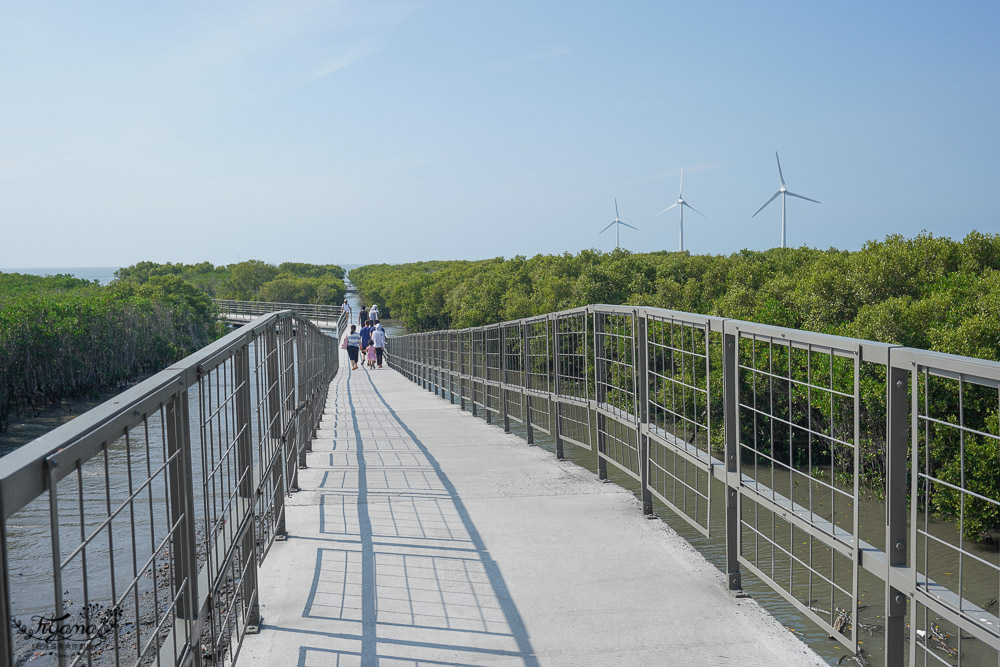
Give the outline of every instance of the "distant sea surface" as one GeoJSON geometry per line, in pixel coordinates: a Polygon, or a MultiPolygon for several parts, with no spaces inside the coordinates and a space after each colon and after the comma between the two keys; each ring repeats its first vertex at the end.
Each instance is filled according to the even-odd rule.
{"type": "Polygon", "coordinates": [[[60,274],[68,274],[80,279],[91,280],[98,280],[101,285],[106,285],[114,279],[114,274],[121,267],[47,267],[45,268],[0,268],[0,272],[9,273],[17,273],[41,276],[48,276],[60,274]]]}

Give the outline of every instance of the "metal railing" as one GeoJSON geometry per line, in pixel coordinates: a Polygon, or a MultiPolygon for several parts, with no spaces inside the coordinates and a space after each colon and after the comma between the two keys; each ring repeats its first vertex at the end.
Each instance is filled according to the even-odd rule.
{"type": "Polygon", "coordinates": [[[722,528],[729,589],[742,589],[742,571],[748,570],[831,636],[868,660],[880,653],[885,665],[920,664],[997,665],[1000,660],[1000,624],[997,617],[1000,568],[996,549],[969,538],[995,529],[1000,515],[1000,493],[993,478],[1000,458],[1000,363],[877,343],[662,309],[598,305],[476,328],[405,335],[390,340],[388,364],[422,386],[509,429],[519,422],[529,443],[546,433],[560,459],[571,454],[606,480],[610,472],[637,490],[645,514],[663,506],[703,535],[722,528]]]}
{"type": "Polygon", "coordinates": [[[213,303],[218,307],[221,315],[226,318],[233,317],[242,320],[284,310],[292,310],[301,316],[317,322],[337,322],[341,314],[341,306],[337,305],[278,303],[268,302],[213,299],[213,303]]]}
{"type": "Polygon", "coordinates": [[[338,343],[295,312],[283,311],[257,319],[123,393],[0,459],[0,603],[0,664],[20,664],[41,657],[50,664],[223,664],[237,657],[244,635],[258,626],[257,568],[273,542],[285,534],[285,495],[296,488],[297,475],[324,407],[329,384],[339,368],[338,343]]]}

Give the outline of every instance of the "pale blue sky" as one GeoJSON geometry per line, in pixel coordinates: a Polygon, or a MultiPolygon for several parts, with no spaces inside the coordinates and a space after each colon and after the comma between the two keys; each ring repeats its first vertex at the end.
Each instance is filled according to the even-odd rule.
{"type": "Polygon", "coordinates": [[[366,263],[522,255],[614,247],[614,230],[596,235],[614,216],[614,196],[624,219],[640,231],[622,230],[622,245],[635,251],[677,248],[676,212],[650,217],[676,199],[679,169],[685,168],[685,198],[710,218],[685,215],[685,246],[697,254],[773,248],[780,240],[780,201],[750,220],[778,185],[773,151],[779,150],[788,187],[823,204],[789,199],[788,244],[858,249],[867,239],[922,231],[960,238],[972,229],[998,234],[1000,187],[1000,2],[920,2],[456,2],[301,2],[5,2],[0,14],[0,266],[121,266],[141,260],[227,263],[247,259],[366,263]]]}

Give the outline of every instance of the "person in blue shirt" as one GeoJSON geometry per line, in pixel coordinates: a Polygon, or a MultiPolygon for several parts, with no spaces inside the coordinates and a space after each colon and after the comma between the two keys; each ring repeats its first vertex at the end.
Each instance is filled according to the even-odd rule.
{"type": "Polygon", "coordinates": [[[361,342],[361,349],[365,351],[371,342],[371,336],[373,329],[371,325],[371,321],[367,320],[366,319],[365,324],[360,330],[361,342]]]}

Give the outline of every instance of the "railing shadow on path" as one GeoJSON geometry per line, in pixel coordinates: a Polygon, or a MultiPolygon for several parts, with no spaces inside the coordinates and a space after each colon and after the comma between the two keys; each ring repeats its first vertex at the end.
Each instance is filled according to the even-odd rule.
{"type": "Polygon", "coordinates": [[[319,536],[315,538],[330,543],[317,549],[311,586],[301,614],[317,630],[262,625],[262,629],[297,632],[323,637],[310,645],[305,636],[298,650],[298,665],[418,665],[465,666],[506,664],[532,667],[539,664],[521,617],[498,567],[490,555],[455,488],[427,448],[385,400],[367,372],[352,372],[336,382],[331,397],[337,413],[332,420],[334,437],[328,465],[319,482],[319,536]]]}

